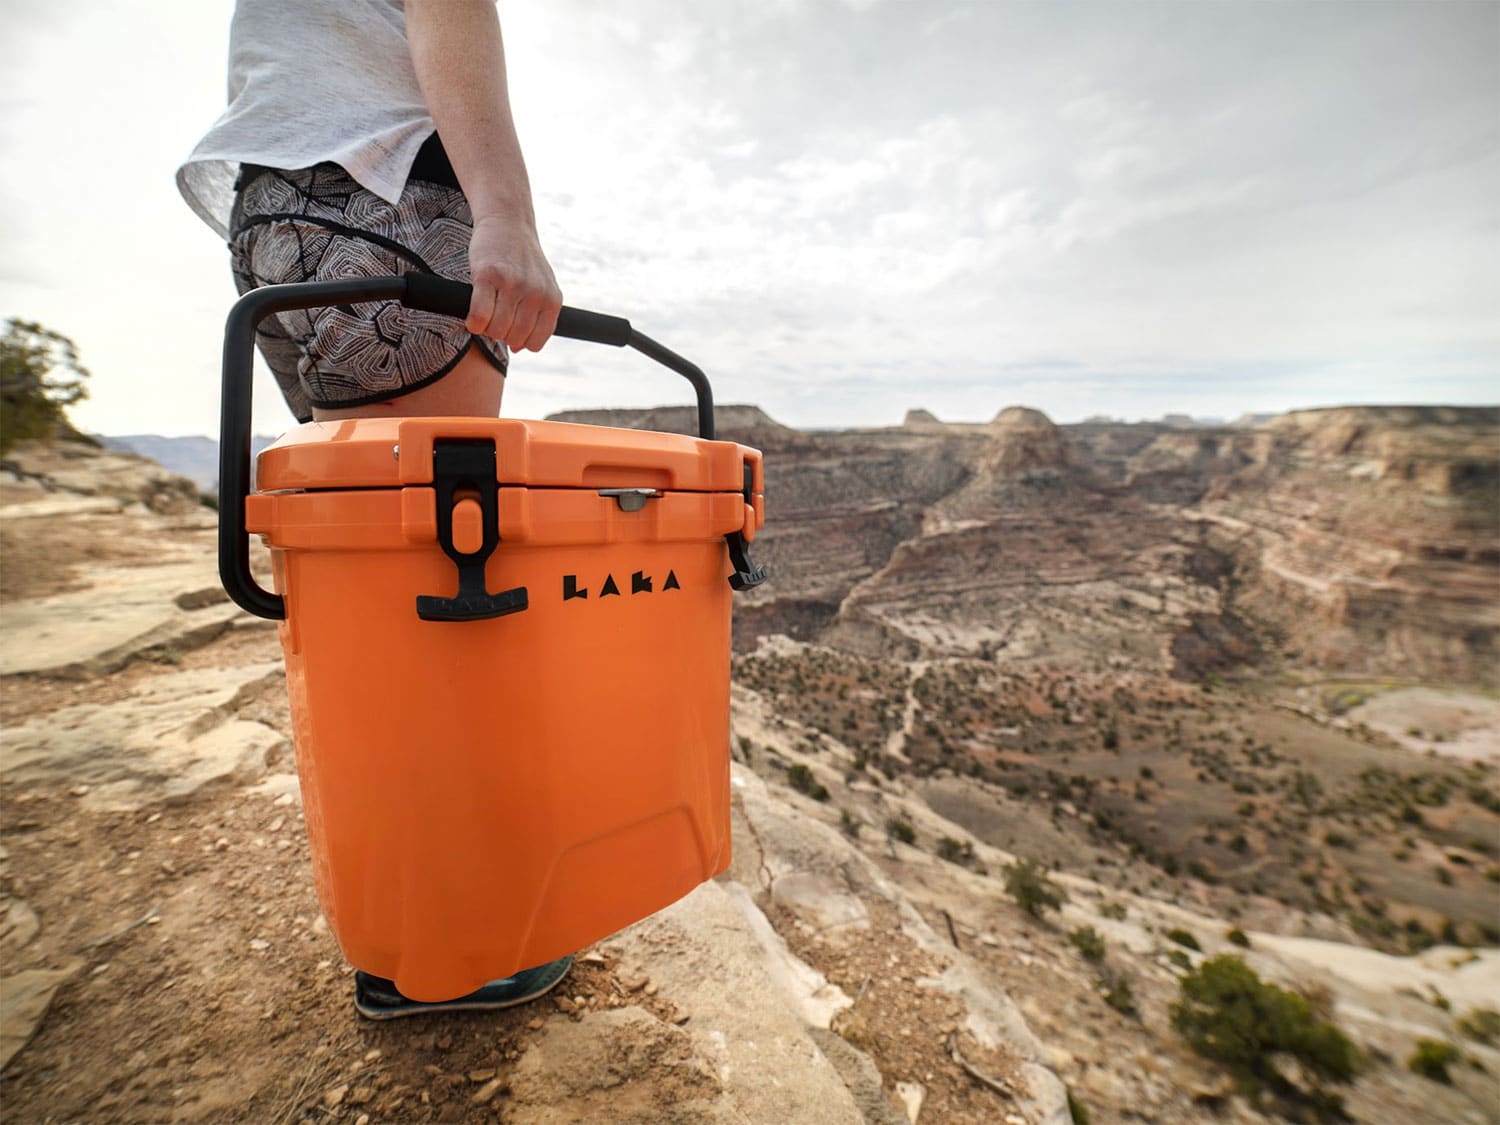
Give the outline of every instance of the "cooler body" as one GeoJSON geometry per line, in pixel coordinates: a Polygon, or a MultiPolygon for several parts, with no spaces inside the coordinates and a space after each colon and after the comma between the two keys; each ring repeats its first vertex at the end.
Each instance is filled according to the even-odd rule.
{"type": "Polygon", "coordinates": [[[258,492],[246,499],[246,525],[271,547],[275,589],[287,606],[281,626],[298,763],[318,894],[347,960],[418,1000],[446,999],[582,947],[675,901],[729,862],[729,683],[731,594],[726,535],[752,536],[763,519],[760,456],[742,446],[674,435],[515,420],[382,419],[304,425],[260,455],[258,492]],[[442,473],[443,451],[456,441],[467,455],[493,447],[494,480],[442,473]],[[482,592],[505,601],[497,616],[466,616],[482,569],[482,592]],[[475,562],[486,535],[493,551],[475,562]]]}

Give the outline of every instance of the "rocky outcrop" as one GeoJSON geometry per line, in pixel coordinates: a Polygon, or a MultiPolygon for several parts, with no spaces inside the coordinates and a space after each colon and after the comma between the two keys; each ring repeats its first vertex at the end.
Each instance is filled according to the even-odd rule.
{"type": "Polygon", "coordinates": [[[825,636],[867,651],[1092,652],[1097,659],[1208,676],[1264,659],[1304,661],[1335,668],[1484,682],[1496,657],[1500,508],[1500,429],[1494,409],[1362,408],[1296,412],[1254,429],[1091,424],[1060,429],[1037,411],[1010,407],[985,426],[823,433],[767,455],[769,521],[755,547],[777,577],[740,607],[744,649],[781,621],[798,638],[825,636]]]}
{"type": "Polygon", "coordinates": [[[1204,526],[1205,540],[1235,560],[1235,606],[1275,630],[1285,651],[1327,668],[1481,683],[1494,682],[1500,637],[1500,412],[1485,409],[1391,407],[1297,412],[1272,420],[1248,439],[1245,465],[1217,476],[1186,517],[1204,526]]]}

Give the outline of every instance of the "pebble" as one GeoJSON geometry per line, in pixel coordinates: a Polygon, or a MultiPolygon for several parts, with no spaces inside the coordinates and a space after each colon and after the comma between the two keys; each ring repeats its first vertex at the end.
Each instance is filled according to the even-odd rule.
{"type": "Polygon", "coordinates": [[[349,1093],[349,1101],[355,1105],[362,1105],[373,1099],[375,1092],[371,1086],[357,1086],[349,1093]]]}
{"type": "Polygon", "coordinates": [[[477,1091],[470,1099],[472,1105],[486,1105],[493,1099],[503,1086],[505,1080],[498,1078],[494,1078],[489,1081],[477,1091]]]}
{"type": "Polygon", "coordinates": [[[649,996],[655,996],[658,991],[658,987],[657,983],[653,981],[645,986],[645,994],[649,996]]]}
{"type": "Polygon", "coordinates": [[[603,965],[606,963],[604,956],[595,950],[585,954],[579,959],[582,964],[603,965]]]}
{"type": "Polygon", "coordinates": [[[87,795],[90,791],[90,786],[86,784],[80,784],[68,790],[70,796],[81,797],[87,795]]]}
{"type": "Polygon", "coordinates": [[[329,1109],[335,1109],[342,1103],[348,1091],[348,1087],[345,1083],[327,1090],[323,1097],[323,1105],[329,1109]]]}
{"type": "Polygon", "coordinates": [[[572,1000],[576,1006],[580,1008],[586,1007],[588,1004],[588,998],[582,995],[575,995],[572,1000]]]}
{"type": "Polygon", "coordinates": [[[575,1005],[572,1000],[564,996],[555,998],[555,1004],[561,1011],[571,1014],[575,1009],[575,1005]]]}
{"type": "Polygon", "coordinates": [[[230,841],[225,837],[219,837],[213,844],[214,851],[225,851],[229,849],[230,845],[230,841]]]}
{"type": "Polygon", "coordinates": [[[472,1070],[468,1074],[469,1080],[478,1083],[486,1082],[495,1077],[496,1072],[494,1068],[472,1070]]]}
{"type": "Polygon", "coordinates": [[[364,1062],[372,1062],[381,1058],[383,1053],[380,1048],[374,1048],[366,1053],[363,1057],[364,1062]]]}
{"type": "Polygon", "coordinates": [[[263,939],[252,939],[249,943],[251,950],[259,952],[269,948],[269,942],[263,939]]]}
{"type": "Polygon", "coordinates": [[[542,1020],[538,1018],[533,1018],[527,1025],[530,1030],[535,1031],[541,1030],[544,1025],[542,1020]]]}
{"type": "Polygon", "coordinates": [[[423,1069],[425,1074],[432,1078],[440,1077],[444,1074],[441,1068],[432,1064],[427,1064],[423,1069]]]}
{"type": "Polygon", "coordinates": [[[369,1115],[361,1113],[356,1120],[355,1125],[369,1125],[371,1119],[369,1115]]]}

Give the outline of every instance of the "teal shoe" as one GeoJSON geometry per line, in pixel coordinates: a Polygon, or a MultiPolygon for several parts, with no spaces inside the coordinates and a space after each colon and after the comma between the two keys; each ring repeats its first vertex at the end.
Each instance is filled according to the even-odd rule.
{"type": "Polygon", "coordinates": [[[572,954],[488,983],[472,993],[446,1001],[424,1002],[409,999],[400,994],[393,981],[359,971],[355,972],[355,1006],[360,1015],[370,1020],[387,1020],[407,1016],[438,1012],[499,1010],[520,1005],[545,995],[562,981],[572,966],[572,954]]]}

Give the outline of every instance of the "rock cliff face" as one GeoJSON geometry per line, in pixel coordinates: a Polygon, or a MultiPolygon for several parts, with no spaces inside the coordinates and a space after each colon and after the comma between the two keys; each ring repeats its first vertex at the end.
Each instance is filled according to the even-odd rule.
{"type": "Polygon", "coordinates": [[[1243,459],[1233,471],[1208,473],[1208,489],[1185,516],[1204,525],[1206,543],[1233,559],[1236,608],[1273,629],[1284,649],[1311,663],[1346,671],[1493,684],[1500,648],[1500,412],[1480,409],[1369,408],[1298,412],[1275,419],[1244,439],[1220,468],[1243,459]]]}
{"type": "Polygon", "coordinates": [[[1500,421],[1493,410],[1448,408],[1355,408],[1287,414],[1254,429],[1181,430],[1102,424],[1060,429],[1036,411],[1012,407],[986,426],[947,426],[920,418],[894,430],[765,435],[770,520],[756,548],[778,575],[742,612],[742,643],[770,630],[810,638],[826,628],[841,643],[915,651],[1088,654],[1089,660],[1171,669],[1188,676],[1222,671],[1244,660],[1274,655],[1338,670],[1482,683],[1493,676],[1500,614],[1500,421]]]}

